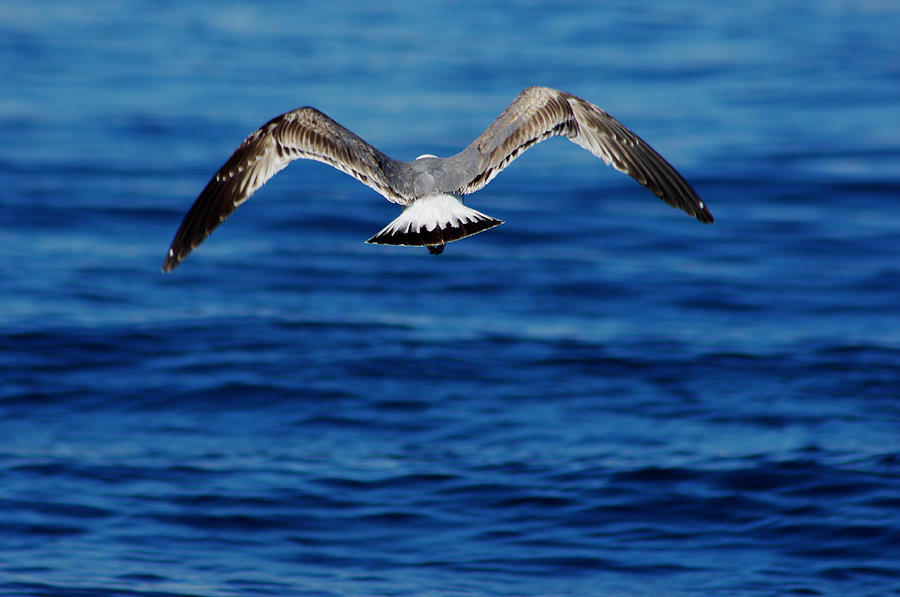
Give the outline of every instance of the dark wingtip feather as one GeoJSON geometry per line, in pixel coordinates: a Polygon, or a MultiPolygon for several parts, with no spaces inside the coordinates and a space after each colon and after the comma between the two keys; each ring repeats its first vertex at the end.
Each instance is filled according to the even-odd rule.
{"type": "Polygon", "coordinates": [[[185,258],[187,254],[179,254],[175,252],[174,244],[170,248],[165,259],[164,260],[162,266],[162,273],[171,273],[181,262],[185,258]]]}

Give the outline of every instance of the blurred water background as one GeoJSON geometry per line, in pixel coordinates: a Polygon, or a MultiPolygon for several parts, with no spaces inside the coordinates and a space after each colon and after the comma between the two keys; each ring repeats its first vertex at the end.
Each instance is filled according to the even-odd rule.
{"type": "Polygon", "coordinates": [[[715,595],[884,595],[900,593],[900,171],[900,5],[893,1],[455,2],[71,2],[0,1],[0,596],[715,595]],[[599,104],[651,143],[691,181],[718,220],[703,227],[569,142],[557,138],[532,149],[469,202],[507,224],[430,256],[424,249],[371,246],[363,242],[399,213],[376,193],[321,163],[296,162],[260,191],[170,276],[158,269],[180,219],[215,170],[246,135],[277,113],[313,104],[396,159],[455,153],[477,136],[526,85],[558,87],[599,104]]]}

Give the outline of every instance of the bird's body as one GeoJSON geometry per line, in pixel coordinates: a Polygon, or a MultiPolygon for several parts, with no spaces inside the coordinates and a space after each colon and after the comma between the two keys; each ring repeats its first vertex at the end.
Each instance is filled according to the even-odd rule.
{"type": "Polygon", "coordinates": [[[180,225],[163,264],[163,271],[171,271],[244,201],[291,161],[302,158],[325,162],[366,184],[390,201],[405,206],[404,213],[366,242],[400,245],[427,246],[432,254],[441,253],[445,244],[488,229],[503,222],[465,206],[461,198],[482,188],[513,160],[531,146],[552,136],[565,136],[618,170],[626,173],[663,200],[705,223],[714,219],[693,189],[665,159],[627,128],[598,107],[571,94],[543,87],[527,87],[479,137],[457,155],[444,158],[426,155],[407,163],[391,158],[314,108],[306,107],[282,114],[262,126],[243,142],[202,191],[180,225]]]}

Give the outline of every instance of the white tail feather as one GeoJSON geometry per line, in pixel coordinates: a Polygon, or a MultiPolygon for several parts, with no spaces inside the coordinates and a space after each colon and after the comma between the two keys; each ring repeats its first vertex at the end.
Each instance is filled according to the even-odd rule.
{"type": "Polygon", "coordinates": [[[444,194],[422,196],[407,207],[401,214],[367,242],[378,244],[418,246],[432,246],[441,245],[473,235],[503,223],[503,222],[465,206],[457,196],[444,194]]]}

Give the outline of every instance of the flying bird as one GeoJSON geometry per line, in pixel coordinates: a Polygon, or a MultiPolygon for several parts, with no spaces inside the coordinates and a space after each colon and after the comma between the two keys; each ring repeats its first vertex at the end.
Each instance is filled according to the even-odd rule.
{"type": "Polygon", "coordinates": [[[639,182],[662,200],[707,224],[714,218],[693,189],[675,169],[647,143],[599,107],[573,95],[545,87],[526,87],[485,131],[461,152],[444,159],[428,154],[408,162],[394,160],[313,107],[303,107],[273,118],[245,139],[204,188],[184,218],[170,246],[161,269],[169,273],[223,221],[265,183],[295,159],[311,159],[331,165],[377,191],[389,201],[405,206],[401,214],[366,242],[370,243],[427,247],[431,254],[441,254],[446,244],[489,229],[503,222],[464,205],[463,197],[483,188],[503,169],[530,147],[552,136],[563,136],[639,182]]]}

